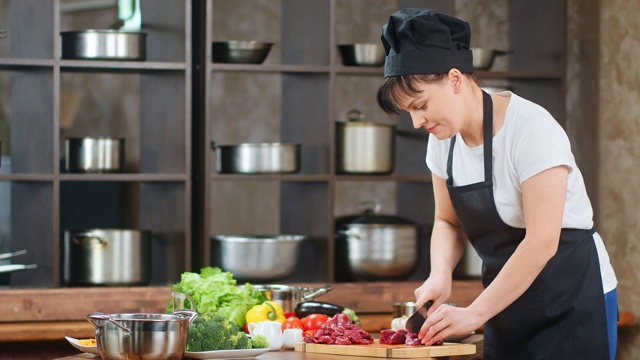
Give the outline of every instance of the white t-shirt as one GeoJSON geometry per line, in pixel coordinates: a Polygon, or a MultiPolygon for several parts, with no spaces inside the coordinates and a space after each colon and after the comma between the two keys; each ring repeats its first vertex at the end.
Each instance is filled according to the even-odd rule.
{"type": "MultiPolygon", "coordinates": [[[[499,215],[504,223],[516,228],[525,228],[521,184],[531,177],[545,170],[561,165],[567,166],[569,170],[565,206],[562,223],[562,228],[589,229],[593,227],[593,213],[581,173],[576,165],[569,140],[564,130],[551,115],[542,107],[507,91],[497,95],[510,98],[502,128],[493,137],[493,187],[495,204],[499,215]]],[[[454,186],[461,186],[484,181],[484,172],[483,145],[472,147],[467,146],[460,134],[456,134],[457,138],[453,155],[453,168],[454,186]]],[[[430,134],[427,149],[426,163],[432,173],[447,180],[447,161],[451,139],[439,140],[430,134]]],[[[598,254],[605,293],[614,289],[618,283],[602,238],[595,232],[594,239],[598,254]]]]}

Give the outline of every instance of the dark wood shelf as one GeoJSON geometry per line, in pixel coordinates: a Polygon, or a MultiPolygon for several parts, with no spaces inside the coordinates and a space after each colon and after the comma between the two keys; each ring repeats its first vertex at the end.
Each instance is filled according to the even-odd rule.
{"type": "Polygon", "coordinates": [[[317,182],[330,181],[331,176],[326,174],[212,174],[209,178],[213,181],[229,181],[233,180],[246,181],[263,181],[267,180],[280,181],[307,182],[317,182]]]}
{"type": "Polygon", "coordinates": [[[210,65],[210,71],[223,72],[244,72],[289,73],[329,73],[331,68],[328,66],[295,65],[279,64],[271,65],[273,64],[230,64],[214,63],[210,65]]]}
{"type": "Polygon", "coordinates": [[[55,177],[53,174],[28,174],[0,174],[0,180],[5,181],[53,181],[55,177]]]}
{"type": "Polygon", "coordinates": [[[58,62],[62,71],[73,72],[129,72],[152,71],[182,71],[187,69],[187,64],[180,62],[159,62],[137,61],[112,61],[90,60],[59,60],[58,62]]]}
{"type": "Polygon", "coordinates": [[[189,176],[185,174],[146,174],[124,173],[118,174],[60,174],[59,177],[61,181],[121,181],[144,182],[181,182],[190,180],[189,176]]]}
{"type": "Polygon", "coordinates": [[[0,58],[0,70],[23,70],[27,69],[31,67],[38,67],[36,68],[45,67],[54,67],[54,61],[50,59],[43,59],[21,58],[0,58]]]}

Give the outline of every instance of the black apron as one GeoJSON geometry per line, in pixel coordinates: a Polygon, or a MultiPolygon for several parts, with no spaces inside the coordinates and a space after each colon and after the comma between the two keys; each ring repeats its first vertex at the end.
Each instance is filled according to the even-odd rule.
{"type": "MultiPolygon", "coordinates": [[[[486,323],[484,329],[484,359],[609,359],[604,296],[597,252],[593,239],[594,230],[562,229],[557,253],[547,264],[526,292],[500,313],[486,323]]],[[[492,282],[525,236],[525,229],[511,227],[501,220],[494,203],[492,173],[492,146],[493,114],[491,97],[483,91],[483,106],[484,166],[485,178],[483,182],[457,187],[453,187],[452,160],[456,136],[451,139],[447,168],[448,178],[446,182],[453,207],[465,234],[478,253],[483,262],[482,281],[485,288],[492,282]]]]}

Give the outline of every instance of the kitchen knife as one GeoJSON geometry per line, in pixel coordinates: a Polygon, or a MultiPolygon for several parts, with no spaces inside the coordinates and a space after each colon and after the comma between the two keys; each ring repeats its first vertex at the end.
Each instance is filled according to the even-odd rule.
{"type": "Polygon", "coordinates": [[[419,332],[427,317],[427,312],[433,303],[433,301],[429,300],[419,309],[410,316],[405,325],[406,331],[410,333],[417,333],[419,332]]]}

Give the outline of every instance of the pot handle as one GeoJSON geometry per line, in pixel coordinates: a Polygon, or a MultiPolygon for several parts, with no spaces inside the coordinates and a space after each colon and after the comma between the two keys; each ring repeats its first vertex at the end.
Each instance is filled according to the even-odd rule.
{"type": "Polygon", "coordinates": [[[173,302],[172,300],[173,311],[176,312],[182,310],[197,310],[195,303],[192,297],[187,294],[175,291],[174,290],[171,294],[173,302]],[[189,308],[184,306],[185,301],[187,300],[189,308]]]}
{"type": "Polygon", "coordinates": [[[364,200],[358,204],[358,210],[363,213],[372,213],[376,214],[380,211],[381,205],[379,202],[372,200],[364,200]]]}
{"type": "Polygon", "coordinates": [[[187,309],[184,309],[182,310],[175,311],[171,314],[174,315],[181,315],[189,318],[189,323],[190,323],[199,315],[196,311],[187,309]]]}
{"type": "Polygon", "coordinates": [[[493,50],[493,52],[494,56],[498,56],[507,55],[515,52],[513,51],[515,50],[493,50]]]}
{"type": "MultiPolygon", "coordinates": [[[[362,238],[356,233],[349,230],[338,230],[337,233],[338,235],[342,235],[349,236],[353,237],[359,240],[362,240],[362,238]]],[[[338,237],[337,235],[336,237],[338,237]]]]}
{"type": "Polygon", "coordinates": [[[73,237],[73,242],[78,245],[81,245],[82,239],[97,239],[101,244],[101,245],[105,246],[107,245],[107,241],[98,236],[94,235],[93,234],[89,232],[90,233],[82,233],[74,234],[73,237]]]}
{"type": "Polygon", "coordinates": [[[355,109],[352,109],[346,113],[347,120],[350,121],[360,121],[364,120],[365,116],[365,114],[359,110],[355,109]]]}
{"type": "Polygon", "coordinates": [[[210,145],[212,149],[213,150],[215,151],[217,147],[217,146],[214,141],[211,141],[210,145]]]}
{"type": "Polygon", "coordinates": [[[128,333],[130,333],[130,329],[124,326],[117,322],[108,315],[100,312],[97,312],[86,315],[86,319],[90,322],[97,328],[101,328],[106,325],[107,321],[112,323],[116,326],[128,333]]]}
{"type": "Polygon", "coordinates": [[[328,284],[323,287],[319,288],[319,289],[307,294],[301,296],[302,300],[305,301],[312,299],[318,296],[322,295],[333,289],[331,285],[329,284],[328,284]]]}

